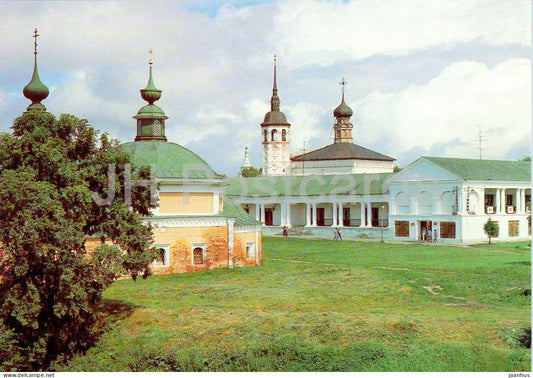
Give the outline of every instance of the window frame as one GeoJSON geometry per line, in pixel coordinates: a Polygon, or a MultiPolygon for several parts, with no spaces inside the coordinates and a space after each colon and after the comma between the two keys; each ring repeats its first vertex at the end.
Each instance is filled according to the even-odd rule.
{"type": "Polygon", "coordinates": [[[195,244],[192,244],[191,255],[191,262],[193,266],[196,266],[205,265],[206,261],[206,244],[204,243],[199,243],[195,244]],[[194,251],[198,248],[200,248],[202,251],[202,263],[195,263],[194,255],[194,251]]]}
{"type": "Polygon", "coordinates": [[[161,249],[165,251],[165,254],[163,264],[160,264],[157,260],[157,258],[153,260],[152,265],[155,268],[169,267],[170,265],[170,246],[167,244],[158,244],[154,246],[158,251],[161,249]]]}
{"type": "Polygon", "coordinates": [[[246,258],[249,259],[255,259],[256,257],[255,244],[254,242],[250,242],[245,244],[246,250],[246,258]],[[249,253],[250,249],[252,252],[252,254],[249,253]]]}

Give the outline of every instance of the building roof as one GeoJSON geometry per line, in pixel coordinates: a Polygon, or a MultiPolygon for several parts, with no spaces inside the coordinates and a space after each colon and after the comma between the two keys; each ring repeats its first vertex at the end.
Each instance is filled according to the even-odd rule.
{"type": "Polygon", "coordinates": [[[131,156],[132,165],[137,168],[148,167],[154,163],[157,170],[156,177],[159,179],[163,178],[178,179],[211,179],[220,177],[204,160],[194,153],[186,148],[177,144],[169,142],[157,140],[148,140],[144,141],[130,142],[121,145],[122,150],[129,153],[131,156]]]}
{"type": "Polygon", "coordinates": [[[335,143],[307,153],[295,156],[290,159],[293,161],[308,161],[331,160],[371,160],[392,161],[396,159],[390,157],[363,147],[352,143],[335,143]]]}
{"type": "Polygon", "coordinates": [[[385,193],[387,189],[385,184],[385,180],[394,173],[378,173],[374,174],[349,174],[327,175],[289,176],[264,176],[241,178],[231,178],[226,180],[227,185],[226,194],[231,197],[255,197],[304,196],[337,195],[363,195],[368,194],[377,195],[385,193]]]}
{"type": "Polygon", "coordinates": [[[531,162],[516,161],[496,160],[469,159],[459,158],[426,157],[424,156],[420,159],[425,159],[443,168],[461,178],[468,181],[531,181],[531,162]]]}

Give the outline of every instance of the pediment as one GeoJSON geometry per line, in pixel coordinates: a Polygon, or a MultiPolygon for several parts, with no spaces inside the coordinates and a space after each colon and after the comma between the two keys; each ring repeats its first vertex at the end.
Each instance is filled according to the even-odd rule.
{"type": "Polygon", "coordinates": [[[396,182],[412,182],[435,181],[463,181],[461,178],[447,170],[422,157],[392,176],[387,180],[389,184],[396,182]]]}

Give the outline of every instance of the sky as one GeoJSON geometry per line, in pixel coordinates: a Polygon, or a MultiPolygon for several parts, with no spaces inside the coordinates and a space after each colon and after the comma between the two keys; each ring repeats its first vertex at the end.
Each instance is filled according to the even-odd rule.
{"type": "Polygon", "coordinates": [[[300,0],[166,1],[0,2],[0,39],[2,47],[0,70],[0,131],[9,132],[12,122],[31,102],[22,96],[22,88],[30,81],[33,68],[34,28],[38,28],[38,63],[40,79],[51,91],[43,103],[56,117],[66,112],[88,120],[96,128],[123,142],[133,141],[137,129],[133,117],[144,104],[139,91],[147,85],[149,49],[153,49],[153,77],[156,86],[164,92],[157,104],[167,113],[166,138],[197,153],[219,173],[234,177],[242,164],[246,145],[252,165],[260,168],[262,150],[260,125],[270,108],[273,74],[273,55],[277,54],[277,81],[282,110],[291,126],[291,153],[296,154],[318,148],[332,143],[333,111],[341,102],[340,80],[346,78],[345,101],[353,109],[354,143],[395,158],[395,165],[404,167],[421,156],[479,158],[479,135],[482,131],[482,158],[516,160],[531,154],[531,60],[530,3],[526,0],[368,0],[334,1],[300,0]]]}

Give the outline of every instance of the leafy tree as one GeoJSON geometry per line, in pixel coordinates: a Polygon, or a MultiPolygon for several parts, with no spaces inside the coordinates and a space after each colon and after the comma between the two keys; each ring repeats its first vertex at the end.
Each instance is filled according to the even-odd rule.
{"type": "Polygon", "coordinates": [[[398,172],[402,170],[403,169],[398,166],[394,166],[393,168],[393,172],[398,172]]]}
{"type": "MultiPolygon", "coordinates": [[[[142,223],[141,216],[148,216],[153,205],[146,187],[133,187],[131,204],[124,202],[125,177],[129,156],[118,147],[118,142],[98,133],[87,122],[70,115],[62,115],[59,119],[46,112],[30,111],[17,118],[12,127],[13,133],[0,133],[0,256],[0,370],[45,370],[54,359],[88,347],[98,316],[98,308],[102,293],[118,276],[127,272],[135,278],[141,269],[149,275],[148,265],[155,257],[151,229],[142,223]],[[88,236],[97,236],[103,243],[91,253],[86,250],[85,243],[88,236]],[[108,164],[115,164],[114,197],[108,182],[108,164]],[[99,206],[92,196],[97,192],[101,197],[110,199],[106,206],[99,206]]],[[[134,179],[146,178],[147,172],[134,173],[134,179]]]]}
{"type": "Polygon", "coordinates": [[[257,169],[253,167],[249,166],[251,167],[244,167],[241,169],[241,173],[243,177],[255,177],[261,175],[262,171],[262,169],[257,169]]]}
{"type": "Polygon", "coordinates": [[[525,156],[521,159],[520,160],[520,161],[529,162],[531,162],[531,156],[525,156]]]}
{"type": "Polygon", "coordinates": [[[489,245],[491,242],[491,238],[493,237],[497,237],[499,234],[499,226],[496,222],[492,221],[489,217],[489,219],[484,225],[484,231],[487,235],[489,239],[489,245]]]}

